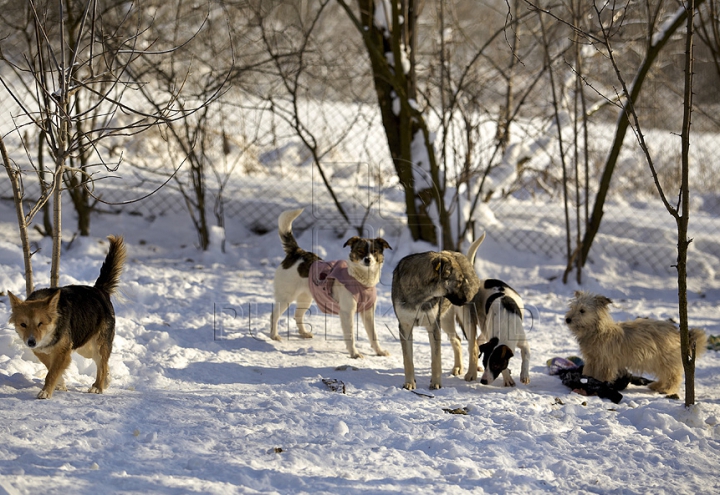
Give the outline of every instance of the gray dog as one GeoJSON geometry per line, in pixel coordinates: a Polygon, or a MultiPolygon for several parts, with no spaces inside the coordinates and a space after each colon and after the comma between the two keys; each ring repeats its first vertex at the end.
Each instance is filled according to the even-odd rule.
{"type": "MultiPolygon", "coordinates": [[[[430,389],[441,389],[441,358],[440,335],[442,315],[448,311],[452,305],[465,307],[462,318],[468,323],[463,326],[473,330],[468,333],[468,347],[470,355],[469,371],[464,378],[469,381],[477,378],[478,349],[475,337],[476,320],[477,316],[472,310],[472,305],[466,305],[477,293],[480,283],[472,265],[466,256],[460,253],[448,251],[412,254],[402,259],[393,272],[392,291],[392,302],[398,321],[404,365],[405,378],[404,389],[414,390],[416,386],[414,371],[412,333],[414,326],[424,326],[428,330],[431,348],[431,378],[430,389]]],[[[454,328],[443,328],[450,337],[459,341],[454,328]]],[[[481,237],[476,243],[483,242],[481,237]]]]}

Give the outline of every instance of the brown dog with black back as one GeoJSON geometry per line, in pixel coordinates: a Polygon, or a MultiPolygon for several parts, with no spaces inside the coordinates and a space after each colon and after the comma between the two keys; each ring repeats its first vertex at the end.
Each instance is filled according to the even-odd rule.
{"type": "Polygon", "coordinates": [[[10,323],[14,325],[17,333],[23,342],[48,369],[44,385],[37,397],[41,399],[50,399],[55,389],[67,390],[62,374],[70,364],[72,350],[95,361],[97,368],[96,380],[87,392],[101,394],[109,383],[108,359],[111,353],[115,330],[115,313],[110,297],[116,291],[126,254],[122,237],[109,236],[110,248],[94,286],[72,285],[59,288],[36,289],[24,302],[10,292],[11,312],[10,323]]]}

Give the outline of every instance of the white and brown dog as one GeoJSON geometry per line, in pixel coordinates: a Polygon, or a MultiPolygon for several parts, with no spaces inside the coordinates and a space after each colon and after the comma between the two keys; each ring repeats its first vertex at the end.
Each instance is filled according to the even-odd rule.
{"type": "Polygon", "coordinates": [[[496,279],[487,279],[481,282],[481,287],[473,301],[479,314],[479,320],[484,320],[484,326],[483,335],[487,335],[489,341],[479,346],[479,351],[482,356],[484,372],[480,380],[482,384],[490,384],[502,373],[504,381],[504,386],[516,386],[508,367],[509,361],[514,355],[513,351],[517,346],[521,351],[521,365],[520,380],[524,385],[529,383],[529,366],[530,350],[523,327],[523,301],[517,292],[504,282],[496,279]]]}
{"type": "Polygon", "coordinates": [[[384,258],[384,249],[392,249],[383,238],[369,239],[351,236],[342,247],[350,246],[351,250],[347,260],[325,262],[317,255],[299,248],[292,231],[292,223],[302,212],[303,208],[283,212],[278,219],[278,232],[286,257],[277,269],[274,278],[274,294],[275,300],[271,320],[271,338],[279,341],[278,326],[279,318],[288,308],[292,302],[296,302],[295,318],[300,336],[304,338],[313,338],[312,333],[306,330],[302,319],[314,300],[321,311],[328,314],[339,314],[345,342],[351,358],[363,358],[355,344],[353,323],[356,313],[360,314],[371,345],[377,355],[384,356],[390,355],[378,343],[375,328],[376,286],[379,281],[384,258]]]}

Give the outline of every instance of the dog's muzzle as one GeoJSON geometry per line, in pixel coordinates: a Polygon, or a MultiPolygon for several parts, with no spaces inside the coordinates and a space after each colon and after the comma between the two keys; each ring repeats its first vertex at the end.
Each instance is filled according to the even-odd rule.
{"type": "Polygon", "coordinates": [[[566,318],[565,320],[566,324],[571,324],[572,319],[570,318],[566,318]]]}
{"type": "Polygon", "coordinates": [[[448,294],[444,296],[454,305],[457,306],[462,306],[466,304],[467,302],[467,298],[459,296],[455,294],[448,294]]]}
{"type": "Polygon", "coordinates": [[[34,337],[30,337],[27,341],[27,346],[30,348],[35,348],[37,344],[36,340],[34,337]]]}

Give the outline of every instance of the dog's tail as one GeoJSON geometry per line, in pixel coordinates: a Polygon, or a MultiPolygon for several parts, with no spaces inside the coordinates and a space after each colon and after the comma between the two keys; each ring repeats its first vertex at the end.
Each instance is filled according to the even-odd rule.
{"type": "Polygon", "coordinates": [[[101,268],[99,276],[95,283],[94,287],[104,292],[111,296],[117,289],[119,283],[119,279],[126,257],[126,251],[123,238],[114,236],[107,236],[110,243],[110,249],[101,268]]]}
{"type": "Polygon", "coordinates": [[[707,335],[703,330],[695,328],[691,328],[689,331],[690,345],[695,347],[695,355],[698,359],[705,351],[707,347],[707,335]]]}
{"type": "Polygon", "coordinates": [[[483,234],[470,245],[472,246],[469,247],[466,255],[471,264],[474,263],[474,259],[476,255],[477,250],[485,238],[486,234],[484,231],[483,234]]]}
{"type": "Polygon", "coordinates": [[[292,231],[292,222],[303,212],[304,208],[299,208],[299,209],[283,211],[278,218],[278,233],[285,253],[290,254],[297,251],[299,247],[292,231]]]}

